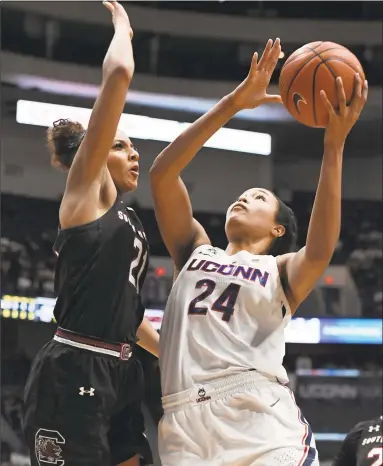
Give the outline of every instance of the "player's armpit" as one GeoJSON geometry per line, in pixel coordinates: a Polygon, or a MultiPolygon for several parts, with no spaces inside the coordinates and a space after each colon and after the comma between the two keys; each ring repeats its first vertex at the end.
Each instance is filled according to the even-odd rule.
{"type": "Polygon", "coordinates": [[[282,281],[285,285],[285,293],[293,313],[297,308],[314,288],[317,281],[323,274],[328,266],[328,261],[313,261],[307,258],[305,246],[296,253],[292,253],[286,254],[277,258],[277,261],[282,281]]]}
{"type": "Polygon", "coordinates": [[[192,207],[187,189],[180,176],[162,178],[151,172],[151,187],[154,201],[156,218],[162,238],[178,270],[181,270],[195,248],[203,244],[211,244],[204,228],[193,217],[192,207]]]}

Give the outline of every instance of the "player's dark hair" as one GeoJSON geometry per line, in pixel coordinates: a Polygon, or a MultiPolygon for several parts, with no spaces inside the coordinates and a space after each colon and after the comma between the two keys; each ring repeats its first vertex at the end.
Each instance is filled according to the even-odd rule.
{"type": "Polygon", "coordinates": [[[61,119],[54,122],[47,132],[47,142],[49,151],[51,155],[51,162],[54,167],[67,170],[71,167],[74,157],[78,149],[85,134],[85,131],[83,127],[80,123],[72,121],[68,119],[61,119]]]}
{"type": "Polygon", "coordinates": [[[273,256],[283,255],[284,254],[295,251],[297,246],[297,233],[298,227],[296,218],[292,210],[279,198],[275,196],[278,202],[278,211],[276,217],[277,223],[284,226],[285,232],[283,236],[277,238],[273,241],[268,253],[273,256]]]}

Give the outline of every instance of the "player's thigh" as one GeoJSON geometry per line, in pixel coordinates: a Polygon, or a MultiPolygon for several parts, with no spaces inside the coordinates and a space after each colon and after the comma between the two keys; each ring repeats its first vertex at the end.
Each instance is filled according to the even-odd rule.
{"type": "Polygon", "coordinates": [[[63,464],[70,466],[104,465],[110,462],[109,445],[107,435],[109,425],[107,412],[115,397],[108,376],[108,372],[104,366],[105,377],[93,378],[94,373],[101,374],[105,361],[94,360],[88,353],[71,351],[51,344],[41,352],[34,363],[26,385],[25,398],[24,432],[30,452],[32,464],[63,464]]]}
{"type": "Polygon", "coordinates": [[[109,447],[106,434],[107,426],[98,418],[94,416],[85,416],[68,412],[69,417],[72,413],[72,418],[71,422],[57,420],[56,422],[25,426],[25,435],[30,454],[31,462],[32,466],[39,466],[47,464],[60,464],[68,466],[104,466],[110,463],[110,458],[109,447]]]}
{"type": "Polygon", "coordinates": [[[283,386],[273,385],[269,391],[275,398],[275,402],[270,404],[268,412],[263,415],[259,418],[257,440],[263,445],[262,449],[258,448],[257,460],[251,466],[265,466],[274,465],[295,466],[298,464],[302,466],[319,466],[318,454],[311,426],[296,403],[294,395],[290,390],[283,386]],[[267,439],[273,439],[273,442],[267,442],[267,439]]]}
{"type": "Polygon", "coordinates": [[[211,404],[202,406],[184,407],[174,412],[166,412],[159,423],[158,432],[158,448],[162,466],[213,466],[224,463],[217,460],[219,453],[219,444],[223,444],[222,439],[216,435],[217,431],[220,426],[220,419],[215,416],[211,409],[211,404]]]}
{"type": "Polygon", "coordinates": [[[136,457],[140,458],[144,458],[147,463],[151,465],[152,457],[150,447],[147,439],[145,435],[145,425],[140,402],[135,402],[128,405],[118,413],[111,417],[110,422],[110,429],[108,433],[108,439],[111,456],[111,464],[116,465],[133,466],[137,461],[136,457]]]}
{"type": "Polygon", "coordinates": [[[55,391],[55,386],[48,383],[36,398],[37,404],[33,406],[26,402],[26,415],[24,421],[24,433],[30,453],[32,466],[51,464],[64,464],[68,466],[104,466],[110,462],[109,444],[107,439],[108,421],[100,410],[90,411],[69,403],[60,404],[59,399],[62,394],[55,391]]]}

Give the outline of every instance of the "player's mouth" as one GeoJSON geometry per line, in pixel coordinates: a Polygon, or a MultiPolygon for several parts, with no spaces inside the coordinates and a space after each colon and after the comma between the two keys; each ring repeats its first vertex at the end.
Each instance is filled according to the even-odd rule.
{"type": "Polygon", "coordinates": [[[130,170],[130,172],[134,173],[137,176],[139,176],[139,164],[135,164],[130,170]]]}

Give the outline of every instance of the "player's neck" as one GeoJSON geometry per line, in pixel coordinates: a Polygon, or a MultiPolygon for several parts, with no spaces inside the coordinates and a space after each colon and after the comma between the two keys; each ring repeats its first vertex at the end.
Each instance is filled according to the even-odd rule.
{"type": "Polygon", "coordinates": [[[270,241],[267,237],[256,241],[252,240],[253,241],[246,241],[230,242],[227,247],[225,252],[229,255],[233,255],[241,251],[247,251],[252,254],[259,255],[266,254],[270,246],[270,241]]]}

